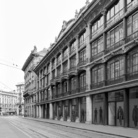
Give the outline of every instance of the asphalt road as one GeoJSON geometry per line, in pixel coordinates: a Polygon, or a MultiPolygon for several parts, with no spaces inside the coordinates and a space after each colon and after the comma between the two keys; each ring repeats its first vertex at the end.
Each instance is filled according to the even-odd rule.
{"type": "Polygon", "coordinates": [[[6,116],[4,117],[0,117],[0,122],[2,127],[0,127],[0,138],[123,138],[121,137],[108,135],[100,133],[93,132],[84,130],[76,129],[68,127],[61,126],[47,123],[35,121],[33,120],[29,120],[21,117],[11,116],[6,116]]]}

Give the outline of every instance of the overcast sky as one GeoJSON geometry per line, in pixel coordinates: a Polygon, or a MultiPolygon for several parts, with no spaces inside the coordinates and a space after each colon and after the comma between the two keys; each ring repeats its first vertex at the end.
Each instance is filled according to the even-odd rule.
{"type": "Polygon", "coordinates": [[[29,55],[35,44],[39,51],[50,46],[50,43],[54,43],[55,37],[59,34],[64,20],[68,21],[75,16],[75,11],[81,9],[85,4],[86,0],[0,0],[0,89],[9,91],[16,89],[16,84],[20,82],[24,82],[24,73],[20,70],[22,67],[25,61],[29,55]],[[16,67],[21,68],[16,70],[16,67]]]}

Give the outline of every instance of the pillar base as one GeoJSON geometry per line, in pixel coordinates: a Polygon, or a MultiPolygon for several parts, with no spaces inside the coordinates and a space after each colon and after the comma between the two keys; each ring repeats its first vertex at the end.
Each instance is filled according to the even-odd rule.
{"type": "Polygon", "coordinates": [[[58,120],[56,116],[54,119],[54,120],[58,120]]]}
{"type": "Polygon", "coordinates": [[[92,124],[92,121],[87,121],[84,123],[88,124],[92,124]]]}
{"type": "Polygon", "coordinates": [[[71,122],[71,118],[69,116],[67,119],[67,122],[71,122]]]}
{"type": "Polygon", "coordinates": [[[61,117],[60,121],[64,121],[63,117],[61,117]]]}
{"type": "Polygon", "coordinates": [[[79,117],[77,117],[75,122],[79,123],[80,121],[79,117]]]}

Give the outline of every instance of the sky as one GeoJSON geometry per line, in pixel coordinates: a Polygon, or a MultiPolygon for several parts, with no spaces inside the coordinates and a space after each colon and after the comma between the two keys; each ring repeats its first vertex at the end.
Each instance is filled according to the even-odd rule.
{"type": "Polygon", "coordinates": [[[77,10],[79,11],[85,4],[86,0],[0,0],[0,90],[10,91],[12,90],[16,90],[16,84],[21,83],[19,82],[24,82],[24,73],[21,69],[23,66],[31,51],[36,46],[38,51],[42,50],[43,48],[47,48],[55,41],[55,37],[57,37],[62,27],[63,21],[67,21],[75,17],[75,11],[77,10]]]}

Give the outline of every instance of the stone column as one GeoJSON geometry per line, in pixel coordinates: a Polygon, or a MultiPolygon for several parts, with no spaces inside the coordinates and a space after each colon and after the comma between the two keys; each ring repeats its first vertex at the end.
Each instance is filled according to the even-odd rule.
{"type": "Polygon", "coordinates": [[[39,118],[41,118],[41,105],[39,105],[39,118]]]}
{"type": "Polygon", "coordinates": [[[69,100],[69,118],[66,119],[68,120],[66,121],[71,122],[72,113],[71,110],[72,112],[71,107],[71,100],[69,100]]]}
{"type": "Polygon", "coordinates": [[[91,71],[89,67],[87,67],[86,72],[86,89],[90,90],[91,88],[90,89],[91,83],[91,71]]]}
{"type": "Polygon", "coordinates": [[[92,99],[90,95],[88,96],[86,96],[86,123],[87,123],[91,124],[92,122],[92,99]]]}
{"type": "Polygon", "coordinates": [[[76,122],[80,122],[81,116],[81,109],[80,98],[78,98],[78,115],[76,119],[76,122]]]}
{"type": "Polygon", "coordinates": [[[125,89],[124,94],[124,127],[128,127],[129,125],[129,90],[127,89],[125,89]]]}
{"type": "Polygon", "coordinates": [[[52,121],[53,117],[53,105],[54,104],[50,103],[50,118],[52,121]]]}

